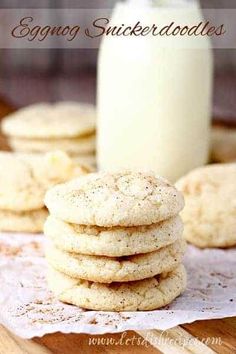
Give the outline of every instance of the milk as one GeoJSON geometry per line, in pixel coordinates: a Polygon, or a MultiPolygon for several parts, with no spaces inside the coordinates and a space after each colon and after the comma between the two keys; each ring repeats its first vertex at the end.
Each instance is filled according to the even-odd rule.
{"type": "MultiPolygon", "coordinates": [[[[168,46],[165,37],[121,37],[104,36],[99,52],[97,97],[98,111],[98,142],[97,148],[99,168],[103,170],[120,169],[151,170],[167,178],[173,182],[192,169],[206,163],[208,158],[212,84],[212,55],[208,38],[188,38],[186,44],[179,45],[180,39],[173,36],[168,39],[168,46]],[[195,46],[200,43],[200,48],[195,46]]],[[[174,20],[179,23],[185,23],[187,18],[191,23],[197,23],[202,20],[201,12],[197,4],[189,1],[152,1],[134,1],[118,3],[113,12],[111,23],[118,24],[125,23],[133,23],[138,19],[147,24],[167,24],[174,20]],[[142,3],[141,8],[135,5],[142,3]],[[165,5],[157,7],[161,2],[165,5]],[[179,4],[175,12],[175,4],[179,4]]]]}

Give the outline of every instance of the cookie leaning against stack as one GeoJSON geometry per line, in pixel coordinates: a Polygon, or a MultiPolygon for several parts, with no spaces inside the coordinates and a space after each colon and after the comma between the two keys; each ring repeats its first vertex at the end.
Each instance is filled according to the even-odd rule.
{"type": "Polygon", "coordinates": [[[78,162],[84,164],[95,164],[95,110],[92,105],[73,102],[58,102],[60,103],[50,104],[46,103],[36,104],[23,108],[7,116],[2,122],[2,131],[8,136],[9,144],[13,150],[20,152],[38,152],[43,153],[59,149],[67,153],[72,156],[76,156],[78,162]]]}
{"type": "Polygon", "coordinates": [[[41,232],[48,213],[44,205],[44,197],[46,190],[56,184],[61,183],[80,175],[86,172],[83,168],[79,169],[65,153],[58,151],[59,152],[49,153],[45,155],[12,153],[8,152],[0,152],[0,231],[25,232],[41,232]]]}
{"type": "Polygon", "coordinates": [[[49,264],[48,281],[49,287],[61,301],[67,302],[88,309],[111,311],[124,311],[149,310],[161,307],[171,302],[186,288],[186,275],[184,267],[181,263],[185,248],[185,243],[182,239],[183,225],[178,215],[184,204],[182,195],[164,179],[149,174],[133,172],[113,173],[100,172],[87,175],[57,186],[48,191],[45,198],[45,203],[51,213],[44,226],[45,234],[49,240],[46,252],[46,257],[49,264]]]}

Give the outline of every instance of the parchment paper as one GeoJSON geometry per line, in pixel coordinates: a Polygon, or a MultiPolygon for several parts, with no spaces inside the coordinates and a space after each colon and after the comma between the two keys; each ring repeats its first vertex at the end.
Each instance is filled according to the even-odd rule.
{"type": "Polygon", "coordinates": [[[236,249],[224,250],[201,250],[189,245],[184,262],[188,273],[188,287],[184,294],[178,298],[170,305],[160,310],[144,312],[122,312],[118,313],[91,311],[85,311],[71,305],[67,305],[55,300],[52,293],[48,291],[45,279],[46,267],[46,262],[43,257],[44,235],[0,234],[0,322],[14,333],[25,338],[29,338],[59,331],[66,333],[82,333],[100,334],[108,332],[119,332],[129,330],[136,330],[157,329],[164,330],[180,324],[192,322],[196,320],[227,317],[236,315],[236,249]]]}

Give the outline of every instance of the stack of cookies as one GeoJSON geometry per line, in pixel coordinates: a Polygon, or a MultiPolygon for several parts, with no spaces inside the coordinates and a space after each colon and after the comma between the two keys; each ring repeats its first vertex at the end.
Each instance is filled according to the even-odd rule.
{"type": "Polygon", "coordinates": [[[80,177],[67,183],[56,186],[46,193],[45,203],[50,212],[44,230],[49,242],[46,251],[46,257],[49,265],[48,278],[49,287],[61,301],[73,304],[86,309],[110,311],[131,311],[156,309],[168,304],[183,292],[186,286],[186,275],[182,260],[185,249],[185,242],[182,238],[183,225],[178,215],[184,204],[182,195],[164,179],[151,174],[132,172],[113,173],[99,172],[80,177]]]}
{"type": "Polygon", "coordinates": [[[9,144],[12,149],[18,152],[34,153],[33,152],[43,153],[55,150],[61,150],[76,158],[77,162],[90,166],[95,166],[95,110],[92,105],[75,103],[76,102],[58,102],[60,103],[50,104],[46,103],[36,104],[23,108],[7,116],[2,123],[2,131],[7,135],[9,144]]]}
{"type": "Polygon", "coordinates": [[[87,172],[82,168],[79,169],[69,157],[63,152],[48,153],[44,156],[40,154],[24,154],[8,152],[0,152],[0,231],[25,232],[42,232],[44,223],[48,214],[46,207],[44,205],[44,197],[47,189],[59,183],[61,183],[87,172]]]}

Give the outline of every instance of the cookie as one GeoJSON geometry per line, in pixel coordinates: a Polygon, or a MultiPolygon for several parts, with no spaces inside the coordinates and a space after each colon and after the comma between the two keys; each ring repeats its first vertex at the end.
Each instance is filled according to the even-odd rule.
{"type": "Polygon", "coordinates": [[[227,162],[236,161],[236,129],[232,127],[233,128],[226,128],[216,126],[212,128],[212,138],[211,155],[212,161],[217,162],[227,162]]]}
{"type": "Polygon", "coordinates": [[[54,185],[65,181],[71,178],[75,177],[75,171],[77,176],[83,173],[83,169],[79,170],[78,166],[75,166],[73,161],[64,153],[59,151],[43,155],[21,154],[6,152],[0,152],[0,209],[17,212],[20,211],[28,211],[40,209],[44,207],[44,196],[47,189],[54,185]]]}
{"type": "Polygon", "coordinates": [[[59,300],[68,303],[87,309],[107,311],[140,311],[153,310],[164,306],[170,303],[184,291],[186,287],[186,272],[183,264],[179,266],[167,274],[162,274],[148,279],[127,283],[117,283],[107,284],[95,283],[71,278],[49,267],[47,277],[49,288],[55,293],[59,300]]]}
{"type": "Polygon", "coordinates": [[[136,255],[117,258],[112,258],[101,256],[82,255],[80,254],[70,253],[60,250],[51,244],[46,247],[46,258],[49,264],[54,268],[72,277],[79,278],[91,281],[104,283],[119,282],[126,282],[144,279],[164,272],[168,272],[174,269],[182,260],[186,245],[184,240],[179,240],[172,244],[150,253],[136,255]]]}
{"type": "Polygon", "coordinates": [[[42,208],[37,210],[21,212],[17,212],[2,210],[0,208],[0,230],[8,232],[22,232],[35,233],[42,232],[44,223],[48,215],[46,208],[42,208]]]}
{"type": "Polygon", "coordinates": [[[95,135],[82,136],[84,137],[75,138],[67,139],[69,138],[61,139],[28,139],[15,137],[11,137],[8,142],[11,148],[16,151],[23,152],[37,152],[44,153],[55,150],[60,149],[58,150],[64,151],[70,155],[84,154],[89,153],[93,153],[95,150],[95,135]]]}
{"type": "Polygon", "coordinates": [[[94,106],[87,104],[72,102],[61,102],[53,104],[47,103],[34,104],[21,109],[7,116],[2,122],[2,131],[7,135],[20,138],[40,138],[44,139],[61,138],[71,138],[89,134],[95,131],[95,115],[96,117],[94,106]]]}
{"type": "Polygon", "coordinates": [[[162,222],[148,226],[132,227],[126,228],[118,227],[108,228],[93,226],[89,226],[73,224],[69,224],[52,216],[49,216],[44,227],[44,233],[59,249],[75,253],[93,255],[101,255],[111,257],[118,257],[151,252],[157,250],[174,242],[182,237],[183,228],[183,224],[180,217],[174,217],[162,222]]]}
{"type": "Polygon", "coordinates": [[[176,185],[184,195],[186,205],[181,214],[184,222],[184,236],[186,240],[199,247],[228,247],[236,244],[236,163],[230,164],[221,164],[209,165],[192,171],[178,181],[176,185]]]}
{"type": "Polygon", "coordinates": [[[90,174],[53,188],[46,194],[45,203],[52,215],[65,221],[78,224],[93,225],[108,227],[117,226],[129,226],[148,225],[162,221],[178,214],[183,207],[184,201],[180,192],[166,180],[153,174],[142,173],[127,171],[129,172],[118,172],[114,173],[102,172],[90,174]]]}
{"type": "Polygon", "coordinates": [[[18,153],[12,154],[23,161],[30,164],[33,170],[33,173],[37,179],[41,181],[42,184],[49,188],[55,185],[82,175],[89,173],[90,171],[87,167],[75,163],[73,159],[69,157],[66,153],[59,150],[57,150],[44,154],[38,153],[18,153]]]}

